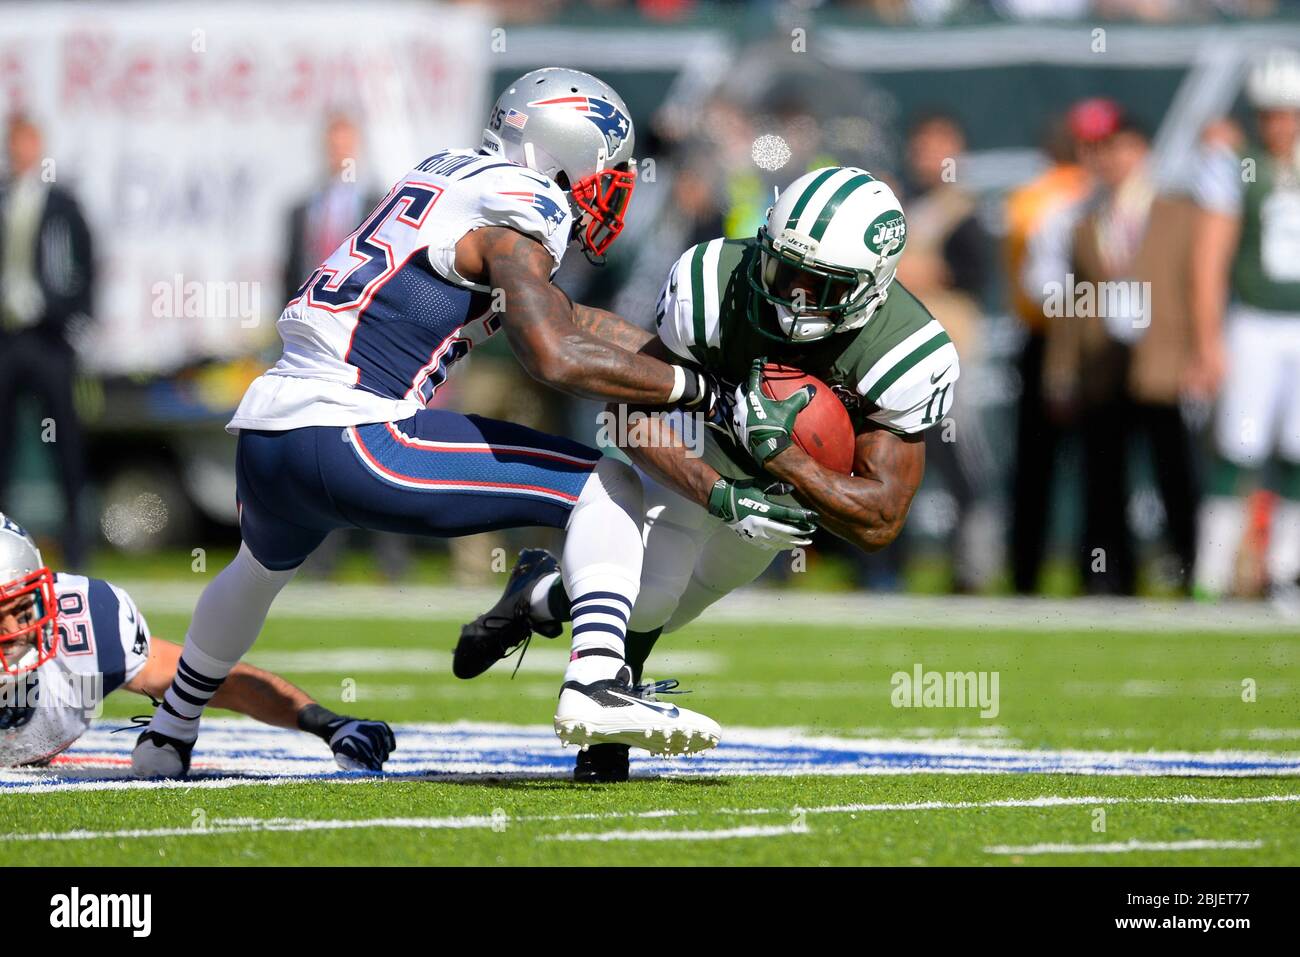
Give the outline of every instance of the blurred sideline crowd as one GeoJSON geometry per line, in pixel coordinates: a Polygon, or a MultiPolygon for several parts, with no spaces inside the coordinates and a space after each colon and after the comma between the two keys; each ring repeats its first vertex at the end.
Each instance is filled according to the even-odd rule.
{"type": "MultiPolygon", "coordinates": [[[[1188,188],[1158,189],[1151,165],[1151,134],[1113,99],[1084,99],[1053,119],[1042,140],[1043,171],[1005,195],[996,236],[960,173],[966,137],[958,114],[935,110],[908,117],[901,143],[892,143],[846,105],[830,120],[805,90],[774,94],[758,108],[722,91],[690,117],[665,111],[639,132],[638,152],[657,161],[657,176],[640,186],[617,257],[602,271],[570,257],[556,280],[572,295],[649,325],[662,279],[682,249],[708,238],[754,236],[775,189],[809,169],[832,164],[862,165],[888,180],[902,199],[910,230],[898,277],[947,327],[963,359],[963,394],[948,421],[927,435],[927,485],[941,485],[953,591],[986,591],[1008,567],[1014,592],[1039,590],[1064,483],[1080,516],[1070,559],[1086,594],[1130,595],[1139,591],[1141,563],[1131,501],[1137,448],[1145,446],[1159,503],[1168,590],[1206,596],[1270,594],[1293,601],[1300,575],[1300,57],[1278,50],[1258,59],[1247,77],[1248,123],[1224,117],[1205,128],[1188,188]],[[995,442],[981,412],[990,314],[1009,311],[1013,318],[1014,424],[995,442]],[[1066,446],[1079,450],[1076,475],[1062,476],[1066,446]],[[999,494],[994,474],[1010,473],[1008,495],[999,494]]],[[[7,504],[15,403],[25,395],[60,429],[54,448],[66,516],[61,550],[68,568],[86,562],[85,461],[71,387],[77,374],[69,330],[93,314],[94,249],[74,195],[40,176],[41,130],[30,118],[15,113],[6,126],[7,174],[0,191],[0,510],[7,504]]],[[[285,212],[284,300],[380,199],[382,186],[341,172],[364,151],[358,126],[340,113],[324,125],[318,186],[285,212]]],[[[435,398],[450,406],[592,439],[596,410],[567,402],[526,379],[501,342],[492,341],[435,398]]],[[[862,587],[897,588],[908,556],[908,538],[874,557],[847,548],[826,534],[818,550],[841,552],[862,587]]],[[[409,546],[393,535],[366,539],[385,575],[400,577],[410,561],[409,546]]],[[[456,564],[479,569],[491,541],[449,542],[456,564]]],[[[348,541],[340,534],[313,557],[310,571],[328,575],[348,541]]]]}
{"type": "MultiPolygon", "coordinates": [[[[791,6],[837,12],[847,17],[867,17],[886,24],[925,25],[988,19],[1019,21],[1099,19],[1158,23],[1197,22],[1219,19],[1237,19],[1272,16],[1285,9],[1289,0],[809,0],[791,6]]],[[[719,10],[774,6],[774,0],[577,0],[459,0],[464,3],[489,6],[506,22],[525,23],[545,22],[563,15],[603,15],[625,13],[665,21],[677,21],[719,10]]]]}

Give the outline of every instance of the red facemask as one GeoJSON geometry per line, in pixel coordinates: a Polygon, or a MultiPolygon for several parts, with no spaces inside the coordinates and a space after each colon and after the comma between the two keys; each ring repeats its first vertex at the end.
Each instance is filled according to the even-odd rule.
{"type": "Polygon", "coordinates": [[[610,169],[600,171],[584,178],[572,186],[571,194],[578,207],[589,215],[589,221],[581,236],[582,245],[593,255],[602,256],[623,229],[625,216],[636,182],[636,173],[625,169],[610,169]]]}
{"type": "Polygon", "coordinates": [[[54,656],[57,650],[58,634],[57,624],[58,608],[53,575],[49,567],[42,567],[22,578],[16,579],[0,586],[0,606],[6,605],[22,596],[34,595],[36,616],[33,621],[12,632],[0,634],[0,668],[11,677],[34,670],[54,656]],[[9,642],[24,639],[33,640],[38,656],[35,662],[21,667],[9,664],[7,655],[2,654],[9,642]]]}

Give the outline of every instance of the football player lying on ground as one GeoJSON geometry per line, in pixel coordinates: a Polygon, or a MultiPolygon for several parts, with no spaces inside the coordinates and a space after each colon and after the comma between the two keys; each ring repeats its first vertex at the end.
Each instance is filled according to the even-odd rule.
{"type": "Polygon", "coordinates": [[[253,644],[277,595],[332,529],[347,527],[446,537],[531,525],[565,529],[564,578],[574,624],[572,650],[553,720],[562,739],[583,742],[635,739],[656,752],[710,748],[720,733],[715,721],[682,708],[668,714],[635,698],[623,654],[626,623],[639,591],[643,553],[641,486],[634,469],[587,446],[510,423],[428,407],[452,365],[499,328],[526,372],[563,393],[608,401],[710,410],[717,395],[709,378],[684,364],[630,351],[591,333],[577,320],[587,313],[550,282],[572,241],[598,261],[619,233],[636,180],[631,119],[619,95],[597,78],[572,70],[544,68],[519,78],[497,99],[479,150],[442,150],[404,174],[374,211],[306,280],[276,322],[284,350],[278,363],[251,384],[227,429],[238,433],[236,471],[242,542],[237,557],[208,584],[196,605],[177,675],[132,754],[139,776],[182,776],[186,771],[204,707],[253,644]]]}
{"type": "MultiPolygon", "coordinates": [[[[657,309],[657,335],[613,323],[601,330],[629,349],[691,362],[738,386],[730,435],[707,430],[703,457],[691,457],[669,419],[651,417],[625,451],[641,469],[645,491],[645,552],[641,588],[628,625],[627,658],[642,696],[652,696],[656,687],[639,685],[644,662],[659,635],[682,627],[727,593],[756,579],[783,549],[808,544],[816,523],[869,552],[885,547],[898,536],[924,472],[923,434],[950,410],[959,369],[956,350],[942,327],[893,276],[907,237],[905,215],[891,190],[862,169],[834,167],[801,176],[779,197],[755,240],[714,239],[684,252],[668,276],[657,309]],[[850,413],[856,435],[852,476],[826,469],[791,441],[794,418],[809,400],[804,389],[779,402],[759,390],[759,370],[765,358],[794,366],[829,383],[850,413]]],[[[515,565],[500,603],[463,629],[454,664],[459,677],[473,677],[526,641],[532,631],[555,636],[568,616],[565,591],[553,557],[541,550],[526,550],[515,565]]],[[[579,752],[575,780],[626,780],[628,749],[611,743],[579,752]]]]}
{"type": "MultiPolygon", "coordinates": [[[[120,687],[155,699],[169,687],[178,669],[182,647],[150,635],[146,621],[126,592],[106,581],[54,572],[44,565],[34,542],[22,528],[0,513],[0,766],[42,765],[77,741],[86,732],[101,700],[120,687]]],[[[337,715],[315,702],[310,696],[276,675],[243,664],[236,666],[211,703],[278,727],[295,728],[317,735],[329,746],[340,768],[378,771],[397,744],[387,723],[337,715]]]]}

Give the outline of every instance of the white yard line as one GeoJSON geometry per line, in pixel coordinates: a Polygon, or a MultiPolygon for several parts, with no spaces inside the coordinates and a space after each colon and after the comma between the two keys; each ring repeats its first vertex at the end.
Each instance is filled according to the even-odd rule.
{"type": "MultiPolygon", "coordinates": [[[[750,588],[733,593],[705,612],[701,621],[780,625],[837,625],[855,627],[912,629],[934,624],[983,631],[1131,631],[1172,633],[1194,631],[1255,631],[1295,635],[1300,625],[1265,602],[1226,602],[1210,604],[1196,602],[1090,598],[1056,599],[960,596],[920,596],[853,593],[806,593],[750,588]]],[[[296,581],[277,598],[273,617],[349,620],[468,621],[499,599],[499,587],[399,586],[344,584],[296,581]]],[[[208,576],[195,576],[193,581],[118,580],[114,582],[128,590],[147,614],[190,614],[208,576]]]]}
{"type": "Polygon", "coordinates": [[[795,825],[778,826],[745,826],[727,829],[709,830],[648,830],[626,831],[580,832],[538,836],[539,840],[575,842],[648,841],[709,841],[780,836],[809,833],[808,828],[795,825]]]}
{"type": "MultiPolygon", "coordinates": [[[[401,672],[433,672],[441,675],[450,671],[451,652],[418,649],[344,648],[340,649],[279,649],[260,652],[255,649],[248,657],[249,663],[270,671],[306,674],[337,674],[346,675],[401,672]]],[[[676,650],[670,649],[655,657],[656,671],[696,674],[713,674],[722,670],[727,658],[717,652],[676,650]]],[[[520,674],[541,673],[562,675],[569,661],[568,647],[539,647],[535,643],[529,650],[519,668],[520,674]]],[[[513,669],[516,662],[512,658],[507,667],[513,669]]],[[[554,687],[547,692],[554,697],[554,687]]]]}
{"type": "Polygon", "coordinates": [[[1264,846],[1261,840],[1240,841],[1199,839],[1170,842],[1155,842],[1135,840],[1124,842],[1071,844],[1061,843],[1044,843],[1020,846],[997,845],[984,848],[985,853],[997,855],[1096,854],[1173,851],[1224,850],[1255,850],[1264,846]]]}
{"type": "MultiPolygon", "coordinates": [[[[736,816],[845,814],[984,809],[1023,809],[1074,806],[1159,804],[1164,805],[1238,805],[1300,802],[1300,793],[1246,797],[1210,798],[1189,795],[1165,797],[1135,798],[1107,796],[1047,796],[979,802],[916,802],[830,805],[811,807],[688,809],[664,809],[543,815],[475,815],[426,818],[389,817],[354,819],[245,818],[215,818],[205,827],[179,827],[98,831],[78,829],[68,831],[0,834],[0,842],[30,842],[138,839],[166,837],[203,837],[252,832],[285,832],[381,829],[437,830],[458,829],[507,830],[522,824],[591,821],[648,820],[706,816],[736,816]]],[[[616,835],[611,837],[593,837],[588,834],[538,835],[539,840],[636,840],[617,835],[645,833],[664,834],[719,834],[723,831],[659,831],[637,832],[604,831],[591,833],[616,835]]],[[[807,826],[793,824],[752,828],[766,833],[747,835],[733,833],[729,836],[766,836],[779,833],[801,833],[807,826]]],[[[729,832],[740,832],[746,828],[732,828],[729,832]]],[[[1068,847],[1073,845],[1041,845],[1068,847]]]]}

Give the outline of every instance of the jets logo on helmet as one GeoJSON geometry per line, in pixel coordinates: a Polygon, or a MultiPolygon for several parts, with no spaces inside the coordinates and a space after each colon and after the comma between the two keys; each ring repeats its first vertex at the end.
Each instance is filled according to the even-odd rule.
{"type": "Polygon", "coordinates": [[[590,96],[568,96],[533,101],[526,104],[531,107],[559,107],[573,109],[582,114],[599,129],[605,139],[609,153],[613,155],[627,136],[631,128],[631,121],[615,104],[601,98],[590,96]]]}
{"type": "Polygon", "coordinates": [[[500,194],[513,197],[531,205],[541,213],[550,233],[563,222],[566,213],[560,206],[547,196],[543,194],[525,191],[507,191],[500,194]]]}
{"type": "Polygon", "coordinates": [[[870,250],[878,254],[897,251],[901,252],[906,240],[906,222],[901,212],[890,211],[882,214],[873,221],[864,235],[864,241],[870,250]]]}
{"type": "Polygon", "coordinates": [[[864,170],[852,167],[827,167],[801,176],[776,200],[758,234],[758,249],[751,259],[747,279],[752,292],[748,318],[762,334],[781,341],[807,342],[819,340],[835,333],[861,328],[886,299],[906,240],[906,221],[900,205],[889,187],[864,170]]]}

